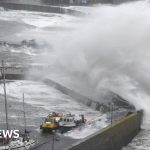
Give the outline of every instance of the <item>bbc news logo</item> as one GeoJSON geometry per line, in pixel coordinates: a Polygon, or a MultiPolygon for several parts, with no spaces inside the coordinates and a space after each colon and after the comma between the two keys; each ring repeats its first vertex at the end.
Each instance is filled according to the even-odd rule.
{"type": "Polygon", "coordinates": [[[0,139],[5,138],[16,138],[16,139],[20,137],[19,132],[19,130],[0,130],[0,139]]]}

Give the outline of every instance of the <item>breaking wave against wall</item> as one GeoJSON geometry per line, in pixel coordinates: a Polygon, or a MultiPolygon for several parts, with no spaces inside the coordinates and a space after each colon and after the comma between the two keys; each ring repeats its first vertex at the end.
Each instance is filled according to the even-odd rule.
{"type": "MultiPolygon", "coordinates": [[[[148,128],[149,118],[150,113],[149,108],[150,101],[149,98],[150,94],[149,90],[150,72],[150,31],[150,1],[138,1],[116,5],[102,5],[84,8],[85,16],[78,17],[58,14],[51,14],[20,11],[6,11],[0,8],[0,19],[3,20],[0,24],[1,29],[8,28],[12,36],[5,34],[5,29],[2,33],[3,38],[7,41],[6,46],[2,45],[2,49],[1,53],[8,57],[7,61],[15,61],[23,64],[27,63],[43,65],[47,64],[48,68],[35,72],[31,68],[31,74],[42,77],[42,79],[49,78],[74,90],[90,97],[95,100],[102,102],[104,101],[103,97],[110,91],[116,93],[126,99],[138,109],[144,109],[146,114],[144,125],[144,127],[148,128]],[[21,45],[21,41],[35,39],[36,47],[21,45]],[[9,43],[13,43],[14,41],[20,45],[14,48],[14,44],[7,44],[9,43]],[[11,60],[8,54],[11,53],[11,60]],[[7,25],[11,26],[11,28],[5,26],[7,25]]],[[[58,110],[64,111],[67,107],[71,109],[71,105],[74,105],[74,112],[77,113],[83,112],[88,115],[90,119],[96,117],[81,131],[85,135],[95,127],[94,133],[95,132],[102,127],[106,126],[106,118],[105,114],[99,118],[99,112],[73,102],[71,98],[63,95],[58,91],[39,83],[16,81],[18,82],[8,84],[8,94],[13,102],[13,97],[19,97],[16,101],[21,99],[20,93],[25,92],[26,94],[27,103],[33,105],[35,110],[40,107],[43,112],[37,111],[42,117],[46,115],[49,109],[56,110],[58,105],[57,102],[61,102],[58,110]],[[44,97],[44,105],[40,103],[42,98],[40,95],[45,94],[47,98],[44,97]],[[48,106],[49,102],[53,103],[54,107],[48,106]],[[66,102],[69,104],[66,106],[66,102]]],[[[76,138],[82,138],[80,129],[65,135],[76,138]]],[[[147,133],[149,133],[149,129],[141,132],[139,136],[144,135],[148,139],[147,133]]],[[[40,121],[38,120],[35,126],[37,127],[40,121]]],[[[1,94],[3,94],[2,86],[1,88],[1,94]]],[[[35,121],[30,117],[30,121],[35,121]]]]}
{"type": "MultiPolygon", "coordinates": [[[[138,108],[141,108],[145,110],[146,114],[149,114],[149,106],[150,102],[149,98],[150,78],[149,74],[150,72],[150,58],[149,60],[150,52],[150,37],[150,5],[149,1],[140,1],[136,2],[126,3],[117,6],[107,5],[100,5],[94,9],[91,9],[87,15],[75,26],[73,30],[64,33],[58,38],[56,43],[47,39],[51,45],[48,52],[35,60],[37,62],[42,61],[50,65],[51,69],[43,73],[46,75],[59,81],[64,82],[80,91],[80,89],[87,93],[96,99],[102,101],[101,95],[106,91],[112,91],[127,99],[138,108]]],[[[53,38],[55,38],[54,34],[53,38]]]]}

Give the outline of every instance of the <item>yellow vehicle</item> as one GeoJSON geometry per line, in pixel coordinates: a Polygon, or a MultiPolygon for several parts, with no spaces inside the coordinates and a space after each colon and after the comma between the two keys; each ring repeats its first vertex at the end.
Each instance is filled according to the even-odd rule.
{"type": "Polygon", "coordinates": [[[55,112],[50,113],[45,119],[44,122],[40,125],[40,129],[42,129],[44,131],[50,131],[55,130],[59,128],[59,122],[62,115],[62,114],[55,112]]]}

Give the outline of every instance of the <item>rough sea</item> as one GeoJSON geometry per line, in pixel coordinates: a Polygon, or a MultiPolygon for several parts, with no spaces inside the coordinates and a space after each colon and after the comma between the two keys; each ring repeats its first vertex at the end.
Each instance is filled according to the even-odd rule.
{"type": "MultiPolygon", "coordinates": [[[[136,106],[137,109],[141,108],[145,110],[145,116],[141,132],[133,140],[127,147],[122,150],[150,150],[149,109],[149,82],[150,64],[149,59],[150,53],[149,49],[150,45],[149,36],[150,38],[150,4],[147,0],[114,6],[108,5],[101,5],[90,7],[72,7],[70,8],[82,11],[87,15],[80,17],[72,16],[63,14],[59,14],[8,10],[0,9],[0,60],[4,60],[7,65],[20,66],[24,66],[28,67],[33,66],[44,65],[48,66],[49,70],[42,70],[35,73],[42,78],[49,78],[61,83],[81,93],[88,95],[97,100],[103,101],[101,98],[101,91],[110,90],[120,95],[136,106]]],[[[20,128],[23,126],[22,101],[22,93],[25,93],[26,112],[28,128],[32,129],[39,139],[46,140],[52,137],[49,135],[42,135],[39,128],[40,124],[45,116],[50,112],[54,111],[65,112],[70,112],[78,114],[82,113],[86,116],[88,123],[84,128],[76,129],[70,132],[60,136],[60,140],[56,145],[56,149],[60,149],[77,140],[85,137],[108,125],[107,114],[103,114],[76,101],[76,100],[45,84],[41,81],[11,80],[6,83],[7,91],[9,120],[12,128],[20,128]]],[[[4,110],[3,87],[0,83],[0,123],[2,127],[5,121],[4,110]]],[[[45,150],[49,147],[48,143],[45,150]]],[[[34,74],[31,68],[30,72],[34,74]]],[[[40,147],[39,149],[44,149],[40,147]]]]}

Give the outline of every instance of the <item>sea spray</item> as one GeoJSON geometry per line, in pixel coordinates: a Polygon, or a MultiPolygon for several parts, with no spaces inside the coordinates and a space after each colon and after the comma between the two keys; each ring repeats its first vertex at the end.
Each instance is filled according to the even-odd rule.
{"type": "Polygon", "coordinates": [[[150,47],[150,18],[150,3],[147,1],[139,1],[137,2],[127,3],[119,5],[101,5],[85,17],[77,26],[75,30],[64,33],[64,36],[61,32],[60,40],[58,37],[56,44],[51,42],[52,46],[49,50],[49,52],[44,55],[39,56],[34,62],[44,62],[50,67],[41,73],[43,78],[48,77],[61,82],[79,91],[84,89],[84,93],[91,96],[98,101],[104,101],[101,97],[101,91],[113,91],[127,99],[138,108],[142,108],[149,112],[148,106],[150,102],[149,100],[150,76],[149,77],[150,69],[150,59],[149,61],[150,53],[149,49],[150,47]]]}

